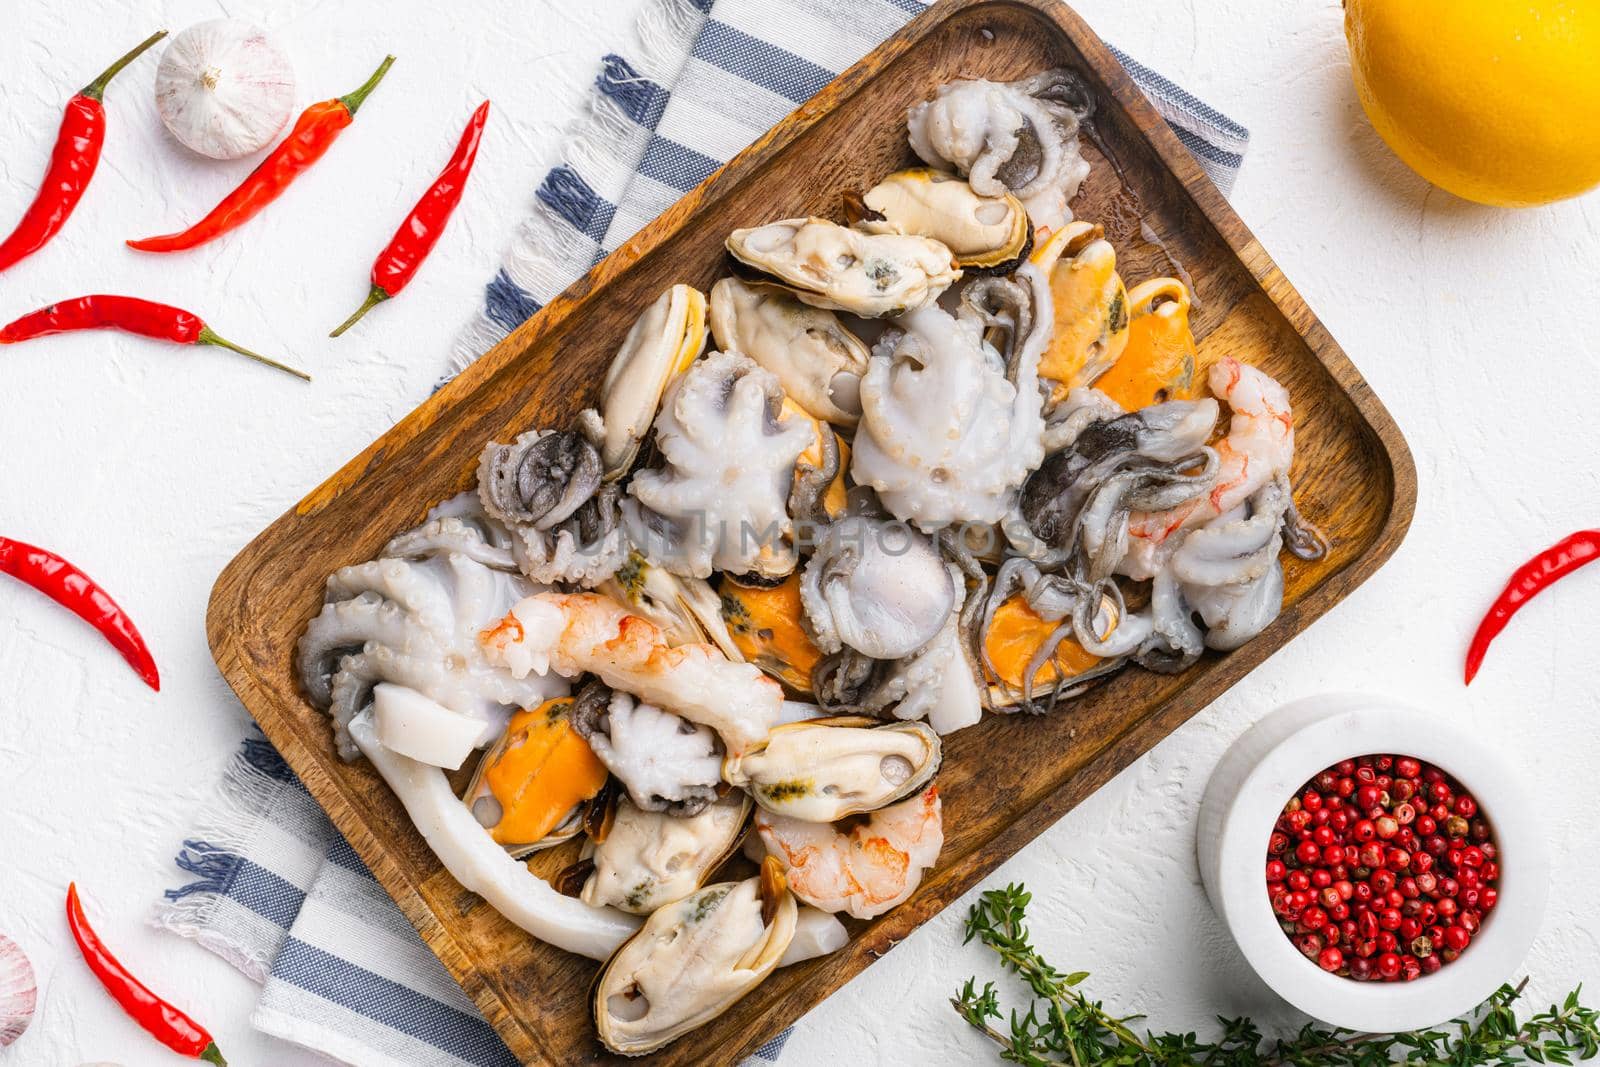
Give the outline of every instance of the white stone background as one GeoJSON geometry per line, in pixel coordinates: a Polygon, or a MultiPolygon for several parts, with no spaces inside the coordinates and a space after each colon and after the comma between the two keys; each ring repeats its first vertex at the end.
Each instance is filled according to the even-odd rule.
{"type": "MultiPolygon", "coordinates": [[[[9,227],[31,197],[69,93],[150,30],[233,14],[274,28],[299,72],[301,105],[350,90],[387,50],[401,59],[343,141],[261,218],[233,236],[186,255],[143,257],[120,243],[197,216],[255,164],[201,162],[170,142],[154,113],[150,56],[113,83],[105,160],[85,201],[59,240],[0,279],[0,319],[85,291],[128,291],[192,307],[233,339],[308,366],[318,378],[311,388],[218,351],[176,350],[110,333],[44,341],[0,352],[0,530],[60,550],[105,582],[139,622],[163,666],[163,693],[151,694],[87,628],[15,582],[0,586],[0,930],[25,945],[41,975],[42,1003],[33,1029],[0,1063],[50,1067],[110,1059],[129,1066],[175,1062],[120,1014],[80,962],[60,915],[64,886],[75,877],[104,935],[151,983],[206,1021],[238,1065],[321,1062],[248,1028],[257,988],[203,948],[146,927],[149,908],[176,876],[170,859],[244,732],[248,718],[211,665],[202,622],[215,574],[262,527],[424,398],[584,97],[602,53],[626,45],[638,1],[357,0],[3,0],[0,4],[0,226],[9,227]],[[476,173],[456,221],[411,289],[337,343],[324,336],[364,296],[370,259],[452,146],[466,115],[485,96],[496,104],[476,173]]],[[[1514,565],[1600,512],[1596,367],[1600,359],[1600,196],[1516,214],[1477,208],[1430,188],[1386,154],[1352,98],[1337,0],[1180,0],[1165,4],[1080,0],[1078,7],[1099,32],[1249,125],[1255,138],[1232,202],[1394,413],[1416,455],[1421,487],[1415,523],[1399,554],[1359,591],[996,872],[989,883],[1024,880],[1036,894],[1030,922],[1039,945],[1065,969],[1088,968],[1092,994],[1163,1029],[1211,1031],[1213,1015],[1253,1014],[1271,1033],[1303,1022],[1254,978],[1204,901],[1192,855],[1195,812],[1207,775],[1225,746],[1263,713],[1289,699],[1334,688],[1367,687],[1437,708],[1478,730],[1514,759],[1549,817],[1555,863],[1550,911],[1526,966],[1537,999],[1600,977],[1595,731],[1598,571],[1568,580],[1512,624],[1470,692],[1458,680],[1470,629],[1514,565]]],[[[945,1003],[968,973],[1000,977],[984,949],[959,944],[964,899],[811,1012],[784,1062],[965,1063],[989,1056],[945,1003]]]]}

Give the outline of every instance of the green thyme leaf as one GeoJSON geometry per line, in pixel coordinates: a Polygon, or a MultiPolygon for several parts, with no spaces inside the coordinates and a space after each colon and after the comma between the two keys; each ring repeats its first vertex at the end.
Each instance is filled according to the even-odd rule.
{"type": "Polygon", "coordinates": [[[1527,984],[1504,985],[1475,1010],[1448,1027],[1397,1034],[1361,1034],[1307,1024],[1291,1038],[1267,1040],[1251,1020],[1218,1018],[1221,1036],[1213,1043],[1192,1034],[1134,1032],[1140,1016],[1117,1017],[1078,990],[1089,972],[1061,973],[1032,947],[1024,921],[1031,896],[1020,883],[984,892],[967,917],[965,942],[977,939],[994,951],[1006,969],[1019,977],[1034,996],[1025,1010],[1003,1011],[994,982],[979,988],[971,977],[950,1004],[966,1022],[996,1045],[1001,1060],[1030,1067],[1091,1067],[1381,1067],[1396,1062],[1432,1067],[1508,1067],[1528,1063],[1570,1064],[1600,1056],[1600,1011],[1581,1004],[1581,984],[1556,1005],[1520,1021],[1513,1006],[1527,984]]]}

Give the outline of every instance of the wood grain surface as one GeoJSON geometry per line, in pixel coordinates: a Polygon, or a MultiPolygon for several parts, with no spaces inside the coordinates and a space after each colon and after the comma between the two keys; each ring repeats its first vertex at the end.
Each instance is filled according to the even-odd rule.
{"type": "MultiPolygon", "coordinates": [[[[1098,110],[1084,148],[1094,170],[1073,206],[1077,217],[1104,223],[1128,285],[1174,272],[1191,280],[1196,297],[1193,321],[1203,357],[1230,354],[1262,367],[1291,390],[1299,446],[1292,475],[1301,512],[1330,536],[1332,551],[1314,565],[1287,559],[1284,613],[1261,637],[1229,655],[1210,654],[1180,677],[1129,670],[1050,717],[994,716],[947,739],[940,785],[947,839],[940,861],[910,901],[869,923],[849,920],[852,942],[830,957],[781,970],[719,1020],[650,1058],[660,1064],[733,1064],[829,995],[1328,610],[1393,554],[1411,521],[1416,492],[1414,467],[1404,439],[1367,384],[1099,39],[1067,7],[1052,0],[945,0],[908,25],[651,224],[265,530],[225,569],[215,586],[206,623],[218,668],[263,729],[430,946],[523,1062],[568,1065],[612,1062],[595,1038],[586,995],[597,965],[534,941],[446,875],[382,780],[365,763],[345,764],[334,753],[330,724],[299,693],[292,661],[295,641],[320,604],[326,574],[372,557],[391,535],[416,523],[431,504],[471,486],[480,449],[535,426],[560,427],[597,398],[599,379],[632,321],[666,286],[680,281],[706,289],[729,268],[721,244],[730,229],[808,213],[838,218],[841,191],[867,189],[887,172],[913,162],[904,137],[905,109],[955,77],[1013,79],[1059,64],[1083,71],[1096,91],[1098,110]]],[[[540,870],[562,864],[565,854],[542,854],[540,870]]]]}

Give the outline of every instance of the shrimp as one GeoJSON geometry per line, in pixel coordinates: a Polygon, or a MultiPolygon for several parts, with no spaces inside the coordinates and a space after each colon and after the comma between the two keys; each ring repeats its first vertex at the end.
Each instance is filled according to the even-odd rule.
{"type": "Polygon", "coordinates": [[[1266,485],[1288,473],[1294,454],[1293,419],[1289,396],[1284,387],[1258,369],[1227,356],[1212,366],[1209,373],[1210,390],[1227,403],[1232,412],[1229,434],[1215,447],[1220,461],[1215,484],[1209,493],[1165,511],[1134,513],[1130,518],[1128,548],[1117,570],[1137,580],[1151,579],[1164,563],[1168,541],[1177,533],[1205,524],[1239,507],[1266,485]]]}
{"type": "Polygon", "coordinates": [[[515,678],[551,671],[570,678],[590,671],[608,685],[717,731],[729,753],[737,753],[763,739],[779,719],[783,702],[782,687],[753,664],[732,662],[714,645],[697,642],[670,647],[662,630],[646,618],[631,613],[613,599],[598,593],[561,594],[546,592],[522,599],[498,624],[479,633],[479,642],[491,663],[508,668],[515,678]]]}
{"type": "Polygon", "coordinates": [[[923,871],[935,863],[943,844],[941,805],[936,787],[931,786],[923,793],[874,812],[866,820],[835,824],[809,822],[756,809],[755,825],[769,853],[785,863],[790,888],[798,898],[826,912],[844,911],[859,919],[871,919],[905,901],[921,882],[923,871]],[[847,831],[840,828],[854,822],[847,831]]]}

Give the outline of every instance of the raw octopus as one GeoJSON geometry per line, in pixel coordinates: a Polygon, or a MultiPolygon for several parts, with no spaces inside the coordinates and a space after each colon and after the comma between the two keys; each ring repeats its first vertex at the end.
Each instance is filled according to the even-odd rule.
{"type": "Polygon", "coordinates": [[[631,498],[625,505],[633,540],[671,572],[703,579],[716,570],[739,574],[750,572],[764,578],[783,577],[797,563],[792,546],[784,539],[791,531],[788,503],[797,458],[815,440],[812,428],[797,419],[779,419],[782,393],[776,377],[738,353],[715,353],[695,363],[668,388],[656,426],[656,443],[666,460],[664,469],[639,471],[631,483],[631,498]]]}
{"type": "Polygon", "coordinates": [[[349,760],[358,755],[347,726],[369,701],[373,686],[385,681],[409,687],[456,712],[483,721],[480,745],[494,740],[514,708],[535,706],[566,689],[560,678],[519,678],[491,665],[478,649],[477,633],[537,589],[515,569],[509,531],[482,511],[472,497],[464,495],[435,510],[424,524],[391,540],[376,560],[340,569],[328,578],[324,608],[310,623],[296,650],[301,682],[310,700],[333,716],[339,753],[349,760]]]}
{"type": "Polygon", "coordinates": [[[932,166],[953,169],[966,176],[976,193],[994,197],[1008,191],[1023,201],[1037,230],[1056,231],[1072,218],[1067,206],[1090,170],[1079,148],[1078,129],[1092,111],[1092,97],[1081,77],[1068,70],[1056,68],[1009,84],[967,79],[943,84],[932,100],[914,105],[908,112],[909,139],[914,152],[932,166]]]}
{"type": "Polygon", "coordinates": [[[630,546],[621,527],[617,485],[602,481],[603,468],[599,451],[578,432],[532,431],[521,435],[510,445],[491,443],[484,449],[479,468],[479,495],[485,510],[514,533],[513,556],[523,573],[540,583],[571,582],[592,585],[613,575],[624,559],[630,546]]]}
{"type": "Polygon", "coordinates": [[[930,532],[952,524],[998,522],[1007,512],[1016,491],[1043,457],[1042,395],[1036,370],[1053,322],[1048,284],[1038,269],[1028,263],[1011,279],[981,278],[966,289],[960,313],[954,317],[934,303],[910,313],[876,347],[861,386],[863,414],[856,434],[851,473],[858,483],[872,487],[889,512],[930,532]],[[984,330],[993,328],[1006,335],[1006,352],[997,352],[984,341],[984,330]]]}

